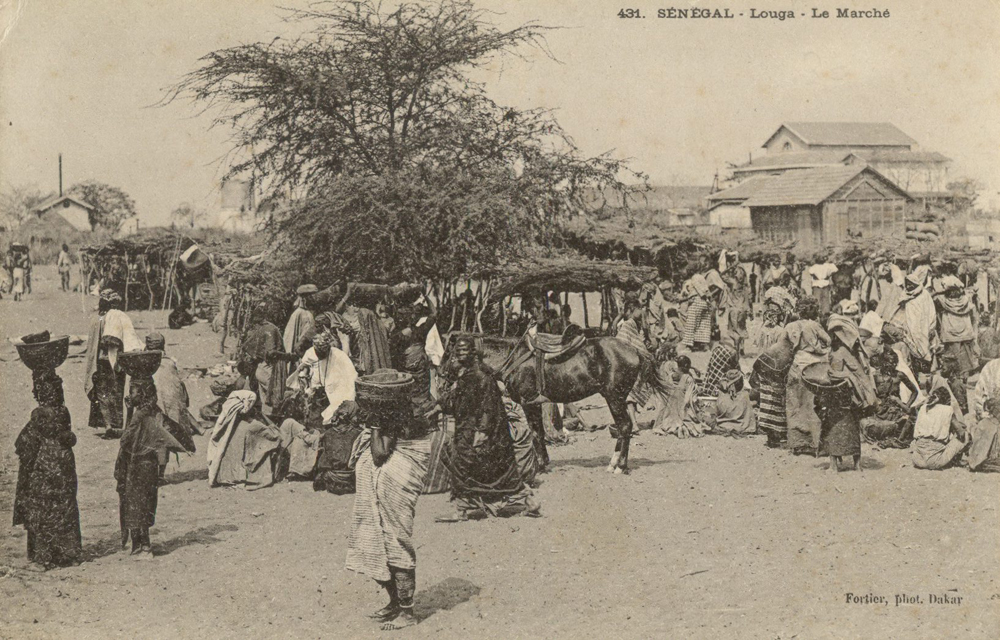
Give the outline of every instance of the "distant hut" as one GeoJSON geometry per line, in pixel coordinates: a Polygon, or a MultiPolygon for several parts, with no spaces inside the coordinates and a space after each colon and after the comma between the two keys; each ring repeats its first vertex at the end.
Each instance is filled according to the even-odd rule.
{"type": "Polygon", "coordinates": [[[30,248],[34,261],[44,263],[54,259],[63,243],[77,245],[90,241],[92,229],[89,217],[95,208],[88,203],[71,196],[52,196],[33,209],[30,216],[16,230],[16,237],[30,248]]]}

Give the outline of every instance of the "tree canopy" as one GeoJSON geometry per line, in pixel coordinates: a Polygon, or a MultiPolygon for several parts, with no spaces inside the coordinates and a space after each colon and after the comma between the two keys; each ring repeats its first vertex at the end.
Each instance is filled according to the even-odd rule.
{"type": "Polygon", "coordinates": [[[95,229],[102,227],[113,231],[117,229],[123,221],[136,215],[135,201],[120,188],[96,181],[91,180],[72,185],[67,193],[93,206],[94,210],[90,212],[90,225],[95,229]]]}
{"type": "Polygon", "coordinates": [[[8,185],[0,194],[0,224],[8,230],[15,229],[28,219],[34,208],[55,194],[43,192],[34,185],[8,185]]]}
{"type": "Polygon", "coordinates": [[[188,98],[211,114],[213,125],[231,129],[230,175],[248,176],[272,203],[267,224],[281,248],[289,251],[307,273],[383,281],[458,277],[518,256],[532,245],[545,244],[560,223],[590,205],[594,193],[635,192],[646,180],[609,154],[586,158],[549,111],[499,105],[471,75],[485,66],[530,49],[549,56],[544,37],[549,28],[532,23],[504,31],[466,0],[444,0],[436,4],[404,2],[387,13],[376,1],[321,2],[310,9],[290,11],[287,19],[303,23],[305,31],[296,39],[247,44],[210,53],[167,94],[164,102],[188,98]]]}

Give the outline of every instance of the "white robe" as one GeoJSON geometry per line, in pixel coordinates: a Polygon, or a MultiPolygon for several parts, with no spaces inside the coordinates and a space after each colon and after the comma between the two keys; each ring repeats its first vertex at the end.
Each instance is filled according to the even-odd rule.
{"type": "Polygon", "coordinates": [[[310,368],[310,388],[324,388],[330,405],[321,413],[325,424],[329,421],[343,402],[355,400],[355,382],[358,376],[356,370],[348,355],[336,347],[331,347],[329,355],[320,361],[313,347],[307,350],[302,359],[301,364],[310,368]]]}

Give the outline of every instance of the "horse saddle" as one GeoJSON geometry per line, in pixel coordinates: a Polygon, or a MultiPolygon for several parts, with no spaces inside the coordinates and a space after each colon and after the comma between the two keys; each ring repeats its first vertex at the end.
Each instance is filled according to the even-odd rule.
{"type": "Polygon", "coordinates": [[[539,404],[549,402],[545,395],[545,363],[555,364],[567,360],[579,351],[586,342],[586,336],[583,330],[575,325],[569,325],[562,335],[536,332],[534,336],[527,334],[528,353],[525,359],[534,358],[536,367],[537,397],[525,404],[539,404]]]}
{"type": "Polygon", "coordinates": [[[529,349],[533,352],[543,354],[545,361],[559,361],[567,359],[576,353],[586,343],[586,337],[582,329],[575,325],[569,325],[562,335],[541,333],[537,333],[533,336],[528,336],[529,349]]]}

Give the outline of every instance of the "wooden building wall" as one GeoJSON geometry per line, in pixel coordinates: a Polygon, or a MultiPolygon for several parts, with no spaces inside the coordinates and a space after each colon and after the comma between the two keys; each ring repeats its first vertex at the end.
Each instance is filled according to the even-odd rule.
{"type": "Polygon", "coordinates": [[[849,234],[862,237],[889,236],[898,233],[901,239],[905,231],[906,208],[907,200],[894,189],[869,175],[861,174],[836,192],[833,196],[823,203],[823,236],[826,243],[843,241],[849,234]]]}
{"type": "Polygon", "coordinates": [[[817,207],[809,206],[780,206],[778,207],[751,207],[751,222],[754,232],[760,237],[778,244],[782,244],[792,241],[796,241],[800,247],[818,247],[823,243],[821,213],[817,207]]]}

